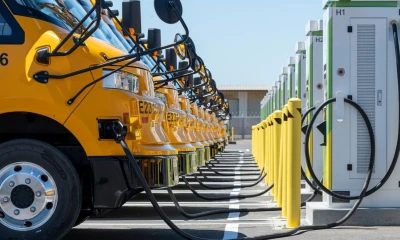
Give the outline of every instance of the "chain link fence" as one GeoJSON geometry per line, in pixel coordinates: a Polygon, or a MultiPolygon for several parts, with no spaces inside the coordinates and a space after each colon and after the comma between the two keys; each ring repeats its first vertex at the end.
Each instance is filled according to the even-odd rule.
{"type": "Polygon", "coordinates": [[[231,127],[235,128],[234,129],[235,139],[251,139],[252,126],[258,124],[260,121],[260,116],[232,116],[231,123],[231,127]]]}
{"type": "Polygon", "coordinates": [[[247,116],[250,117],[259,117],[260,115],[260,110],[256,111],[230,111],[231,115],[237,117],[247,116]]]}

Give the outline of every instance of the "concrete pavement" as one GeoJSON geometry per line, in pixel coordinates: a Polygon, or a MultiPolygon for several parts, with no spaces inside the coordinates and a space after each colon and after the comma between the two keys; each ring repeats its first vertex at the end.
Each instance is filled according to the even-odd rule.
{"type": "MultiPolygon", "coordinates": [[[[146,195],[142,193],[127,203],[122,208],[96,218],[92,218],[74,229],[66,236],[66,240],[79,239],[91,240],[106,239],[118,240],[139,239],[153,239],[157,240],[182,239],[165,224],[157,214],[147,199],[146,195]]],[[[209,216],[196,219],[187,219],[178,212],[172,202],[166,190],[154,190],[153,192],[161,207],[177,226],[188,233],[201,238],[214,239],[232,239],[257,236],[277,232],[288,231],[279,229],[284,223],[279,217],[281,212],[267,212],[233,213],[209,216]]],[[[182,180],[179,185],[173,188],[175,194],[182,207],[186,212],[193,213],[217,209],[240,208],[265,208],[271,206],[271,197],[266,194],[253,198],[237,200],[206,201],[197,197],[187,188],[182,180]]],[[[324,240],[333,239],[337,240],[346,239],[399,239],[400,227],[340,227],[333,229],[299,233],[287,239],[298,240],[307,239],[324,240]]],[[[249,188],[234,188],[227,190],[212,190],[204,188],[194,181],[193,177],[188,177],[190,183],[198,192],[207,196],[226,196],[238,194],[243,195],[253,194],[263,191],[266,187],[263,181],[256,186],[249,188]]],[[[248,155],[251,150],[251,141],[237,141],[238,144],[229,146],[226,151],[242,151],[248,155]]],[[[213,186],[226,186],[232,183],[225,183],[205,182],[205,184],[213,186]]],[[[210,171],[203,170],[213,178],[222,179],[233,178],[217,176],[210,171]]],[[[238,157],[228,153],[225,158],[234,161],[238,161],[238,157]]],[[[251,166],[243,165],[239,171],[243,169],[258,170],[251,166]]],[[[254,178],[257,176],[243,176],[242,179],[254,178]]],[[[305,217],[305,210],[302,208],[302,216],[305,217]]],[[[252,182],[241,182],[246,185],[252,182]]]]}

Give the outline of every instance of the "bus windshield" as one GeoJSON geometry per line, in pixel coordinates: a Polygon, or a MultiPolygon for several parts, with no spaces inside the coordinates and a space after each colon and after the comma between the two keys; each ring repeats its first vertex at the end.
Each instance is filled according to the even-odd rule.
{"type": "MultiPolygon", "coordinates": [[[[90,0],[17,0],[18,3],[41,12],[61,22],[66,30],[71,31],[86,14],[91,10],[93,6],[90,0]]],[[[134,46],[134,43],[128,39],[128,40],[120,33],[111,18],[107,14],[102,14],[102,18],[100,24],[99,29],[93,33],[93,37],[97,38],[126,52],[131,51],[134,46]]],[[[156,65],[156,60],[146,54],[145,56],[141,56],[141,60],[151,69],[156,65]]],[[[95,17],[96,12],[93,12],[89,18],[85,20],[82,27],[78,32],[79,33],[83,32],[90,24],[95,17]]],[[[167,71],[164,65],[160,63],[160,67],[163,72],[167,71]]],[[[135,51],[130,52],[135,54],[135,51]]]]}
{"type": "MultiPolygon", "coordinates": [[[[67,30],[70,31],[75,27],[82,18],[82,14],[86,14],[82,8],[73,8],[69,9],[65,2],[61,0],[18,0],[17,2],[22,5],[29,8],[39,11],[54,19],[55,21],[63,23],[61,26],[67,30]]],[[[93,36],[104,41],[107,39],[101,31],[95,31],[93,36]]],[[[82,33],[85,29],[91,22],[88,18],[84,23],[82,27],[78,29],[77,33],[82,33]]]]}
{"type": "MultiPolygon", "coordinates": [[[[78,2],[77,0],[63,0],[65,4],[69,11],[76,15],[76,16],[80,21],[93,7],[93,6],[89,1],[89,0],[86,1],[82,0],[78,2]]],[[[99,28],[103,35],[100,39],[120,49],[121,50],[127,51],[123,44],[119,40],[108,26],[103,20],[101,20],[99,28]]],[[[90,17],[92,20],[95,18],[96,14],[97,13],[93,12],[90,17]]]]}
{"type": "Polygon", "coordinates": [[[63,7],[59,5],[56,1],[52,0],[18,0],[17,3],[24,6],[25,7],[33,9],[45,14],[46,15],[60,21],[62,24],[61,28],[62,27],[70,31],[73,29],[75,23],[75,19],[74,18],[71,14],[67,14],[63,11],[63,7]]]}
{"type": "MultiPolygon", "coordinates": [[[[133,42],[129,39],[126,39],[117,28],[114,23],[110,16],[107,14],[107,10],[103,10],[102,17],[105,26],[103,26],[99,27],[104,31],[108,33],[106,34],[113,35],[119,42],[123,47],[117,46],[119,48],[124,50],[128,52],[132,50],[135,47],[133,42]]],[[[151,69],[156,65],[156,61],[151,57],[147,55],[145,56],[141,56],[141,60],[151,69]]],[[[90,0],[63,0],[66,1],[76,1],[88,12],[93,6],[90,0]]],[[[160,64],[160,67],[163,72],[166,72],[166,67],[162,64],[160,64]]],[[[112,42],[108,41],[110,44],[114,45],[112,42]]],[[[131,53],[135,53],[134,49],[131,53]]],[[[91,16],[94,17],[94,15],[91,16]]]]}

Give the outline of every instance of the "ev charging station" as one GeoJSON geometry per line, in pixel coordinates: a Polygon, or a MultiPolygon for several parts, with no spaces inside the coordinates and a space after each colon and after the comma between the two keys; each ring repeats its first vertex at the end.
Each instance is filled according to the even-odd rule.
{"type": "Polygon", "coordinates": [[[275,86],[275,106],[274,111],[277,110],[281,109],[281,80],[280,82],[281,76],[279,76],[278,79],[278,81],[276,81],[275,86]]]}
{"type": "Polygon", "coordinates": [[[306,102],[306,67],[307,62],[306,59],[306,53],[305,42],[297,42],[296,47],[296,66],[295,64],[296,72],[296,87],[295,94],[296,92],[296,97],[302,100],[302,111],[304,111],[307,109],[306,102]]]}
{"type": "MultiPolygon", "coordinates": [[[[326,107],[323,115],[326,122],[326,145],[324,153],[323,185],[332,191],[341,195],[356,196],[360,194],[367,175],[370,153],[371,149],[367,127],[361,115],[352,107],[344,102],[344,98],[351,99],[362,107],[370,120],[375,136],[375,164],[370,184],[370,188],[378,184],[388,171],[394,157],[398,128],[398,84],[392,23],[399,20],[399,1],[331,1],[324,0],[323,62],[323,68],[325,100],[336,97],[336,102],[326,107]]],[[[361,204],[361,208],[374,208],[380,219],[385,219],[384,208],[400,208],[399,167],[397,165],[390,178],[378,191],[364,199],[361,204]]],[[[318,212],[325,211],[324,216],[333,215],[329,210],[333,211],[354,206],[355,200],[350,201],[334,198],[324,193],[322,203],[307,203],[307,222],[313,224],[318,212]]],[[[397,220],[388,217],[386,224],[397,220]]],[[[391,214],[398,213],[398,209],[392,209],[391,214]]]]}
{"type": "Polygon", "coordinates": [[[267,102],[268,100],[267,95],[265,95],[260,104],[261,106],[260,105],[261,112],[260,117],[261,115],[261,120],[264,120],[267,114],[267,102]]]}
{"type": "Polygon", "coordinates": [[[283,67],[282,70],[281,75],[279,76],[281,84],[281,92],[280,107],[276,110],[278,110],[282,109],[285,104],[287,103],[288,97],[287,86],[288,88],[288,70],[290,70],[286,67],[283,67]]]}
{"type": "Polygon", "coordinates": [[[295,97],[295,93],[296,73],[295,69],[296,61],[295,57],[289,57],[288,62],[288,74],[287,95],[286,102],[288,102],[288,99],[293,98],[295,97]]]}
{"type": "MultiPolygon", "coordinates": [[[[297,42],[296,47],[296,61],[295,68],[296,76],[295,97],[301,99],[302,101],[302,113],[303,113],[307,110],[306,101],[305,96],[306,98],[306,63],[307,65],[306,58],[306,54],[305,43],[303,42],[297,42]]],[[[301,150],[301,165],[305,167],[306,166],[304,152],[304,147],[302,147],[301,150]]],[[[302,137],[301,142],[304,143],[304,135],[302,135],[302,137]]]]}
{"type": "MultiPolygon", "coordinates": [[[[306,47],[306,56],[307,60],[306,69],[306,103],[307,109],[314,107],[319,107],[324,100],[323,79],[323,34],[323,20],[316,21],[312,20],[306,24],[306,34],[307,38],[305,43],[306,47]]],[[[321,124],[324,124],[322,114],[320,114],[317,119],[313,127],[310,137],[310,147],[309,147],[311,162],[312,160],[313,169],[318,179],[322,179],[322,167],[323,151],[322,147],[325,143],[325,140],[318,128],[322,130],[324,129],[321,124]]],[[[308,114],[308,115],[303,126],[309,123],[313,115],[313,111],[308,114]]]]}
{"type": "Polygon", "coordinates": [[[272,104],[272,93],[270,93],[274,90],[270,90],[268,94],[267,95],[267,102],[266,100],[267,107],[267,111],[265,115],[265,118],[270,114],[272,105],[271,102],[272,104]]]}
{"type": "Polygon", "coordinates": [[[272,111],[273,111],[277,108],[278,104],[277,103],[277,83],[276,81],[274,87],[273,85],[272,98],[272,111]]]}
{"type": "Polygon", "coordinates": [[[268,111],[266,117],[269,115],[273,108],[273,87],[272,87],[268,94],[268,101],[267,103],[268,107],[268,111]]]}

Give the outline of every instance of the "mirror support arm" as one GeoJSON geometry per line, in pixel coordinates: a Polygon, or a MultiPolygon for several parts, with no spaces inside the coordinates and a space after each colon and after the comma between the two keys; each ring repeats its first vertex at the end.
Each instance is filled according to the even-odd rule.
{"type": "Polygon", "coordinates": [[[154,81],[154,84],[159,84],[167,82],[170,82],[178,79],[184,77],[192,75],[199,73],[204,65],[204,62],[200,59],[202,58],[199,58],[197,54],[194,53],[195,57],[200,63],[200,68],[197,70],[196,71],[181,75],[175,76],[172,78],[167,79],[163,80],[154,81]]]}
{"type": "Polygon", "coordinates": [[[214,84],[210,84],[213,86],[213,91],[211,93],[207,93],[203,95],[199,96],[196,96],[192,98],[189,99],[192,101],[194,101],[199,99],[204,98],[215,95],[216,93],[216,86],[214,84]]]}
{"type": "Polygon", "coordinates": [[[55,48],[52,53],[48,53],[48,57],[55,56],[66,56],[70,54],[76,50],[82,44],[99,28],[101,20],[101,0],[96,0],[96,4],[93,7],[85,16],[68,34],[55,48]],[[73,35],[78,30],[94,11],[96,11],[95,25],[90,31],[79,38],[79,40],[75,42],[74,46],[67,51],[63,52],[58,52],[60,49],[73,35]]]}
{"type": "Polygon", "coordinates": [[[162,76],[170,74],[173,74],[185,71],[189,69],[191,67],[192,63],[192,59],[190,58],[189,57],[189,62],[188,66],[184,68],[171,71],[167,72],[159,73],[153,73],[153,76],[162,76]]]}
{"type": "MultiPolygon", "coordinates": [[[[99,64],[86,68],[72,72],[62,75],[51,75],[46,71],[42,71],[34,74],[33,78],[37,81],[41,83],[47,83],[49,78],[56,79],[62,79],[80,74],[108,66],[114,65],[121,62],[135,58],[137,60],[130,62],[132,63],[139,60],[140,56],[147,55],[156,51],[159,51],[164,49],[173,47],[185,43],[189,38],[189,29],[184,21],[175,5],[172,2],[173,8],[186,32],[185,37],[179,41],[168,45],[144,51],[140,53],[129,54],[118,57],[112,60],[108,59],[108,61],[104,63],[99,64]]],[[[99,0],[97,0],[94,7],[98,12],[96,21],[97,21],[96,25],[100,25],[101,16],[100,14],[101,6],[99,0]]],[[[94,27],[89,33],[82,38],[79,42],[85,41],[96,29],[94,27]]],[[[85,17],[82,22],[89,17],[90,13],[94,11],[92,8],[85,17]]],[[[75,44],[72,50],[67,51],[71,52],[76,49],[79,45],[75,44]]],[[[66,38],[73,35],[72,31],[66,38]]],[[[60,42],[60,46],[57,47],[59,48],[62,46],[60,42]]],[[[64,53],[56,53],[58,54],[66,54],[64,53]]],[[[65,40],[64,43],[68,40],[63,39],[65,40]]],[[[60,55],[58,56],[64,56],[60,55]]]]}
{"type": "Polygon", "coordinates": [[[196,89],[204,86],[207,85],[207,82],[197,85],[187,88],[183,88],[178,90],[180,92],[188,91],[190,90],[194,90],[196,89]]]}

